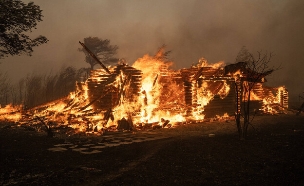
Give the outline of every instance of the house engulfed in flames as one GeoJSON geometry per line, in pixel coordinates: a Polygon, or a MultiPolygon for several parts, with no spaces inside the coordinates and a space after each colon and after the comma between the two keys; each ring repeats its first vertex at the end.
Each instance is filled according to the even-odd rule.
{"type": "MultiPolygon", "coordinates": [[[[189,121],[202,121],[206,118],[224,117],[235,116],[237,101],[237,88],[236,74],[243,75],[242,69],[237,65],[224,66],[223,61],[209,66],[206,60],[202,58],[196,65],[178,70],[174,70],[170,69],[172,62],[166,62],[160,55],[152,56],[146,55],[140,58],[131,66],[124,63],[120,63],[116,66],[93,70],[86,81],[77,83],[77,90],[64,99],[59,100],[28,110],[27,117],[15,116],[20,123],[24,123],[29,122],[29,115],[32,119],[41,118],[36,122],[50,123],[50,122],[71,127],[80,131],[94,130],[96,132],[112,126],[119,126],[122,121],[136,126],[153,125],[164,127],[172,126],[177,123],[181,123],[189,121]]],[[[263,82],[256,82],[251,92],[251,110],[267,113],[275,113],[288,108],[288,93],[285,87],[271,88],[263,86],[263,82]]]]}
{"type": "MultiPolygon", "coordinates": [[[[132,116],[133,122],[138,123],[151,123],[160,121],[164,118],[177,122],[188,120],[200,120],[224,115],[233,116],[236,110],[236,93],[235,78],[230,69],[224,67],[222,61],[216,64],[210,65],[202,58],[198,64],[191,67],[178,70],[169,70],[171,63],[165,63],[150,56],[145,56],[134,63],[132,67],[125,64],[120,64],[110,69],[111,74],[107,74],[103,69],[98,69],[91,72],[91,76],[86,83],[88,94],[88,99],[92,104],[92,108],[99,112],[108,112],[109,110],[120,118],[132,116]]],[[[288,107],[288,93],[285,87],[274,88],[264,87],[262,82],[257,82],[253,88],[251,94],[252,110],[259,110],[265,112],[275,112],[274,107],[283,109],[288,107]]]]}

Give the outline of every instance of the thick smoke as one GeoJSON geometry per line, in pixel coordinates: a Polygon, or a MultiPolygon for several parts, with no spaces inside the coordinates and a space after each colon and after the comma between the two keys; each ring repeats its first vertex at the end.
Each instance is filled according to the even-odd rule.
{"type": "Polygon", "coordinates": [[[40,0],[33,0],[35,4],[39,5],[43,11],[44,21],[38,24],[37,30],[32,33],[33,36],[40,34],[49,38],[49,43],[36,49],[32,57],[11,57],[1,60],[1,72],[8,72],[12,77],[17,78],[33,71],[49,73],[51,68],[54,72],[64,64],[79,67],[86,67],[83,54],[77,51],[80,46],[77,41],[89,36],[95,36],[106,39],[110,39],[111,43],[119,46],[118,57],[125,58],[130,65],[138,58],[147,53],[154,54],[163,43],[167,45],[167,49],[173,51],[170,56],[175,63],[175,68],[190,67],[191,63],[196,63],[202,56],[212,63],[223,60],[227,63],[234,63],[237,54],[243,45],[254,54],[258,51],[274,53],[271,65],[282,68],[268,78],[270,86],[286,85],[291,96],[295,97],[304,90],[303,75],[303,69],[304,53],[302,47],[304,40],[304,11],[304,0],[229,0],[195,0],[180,1],[172,0],[157,0],[151,1],[125,0],[107,1],[93,0],[89,1],[79,0],[54,0],[50,1],[40,0]]]}

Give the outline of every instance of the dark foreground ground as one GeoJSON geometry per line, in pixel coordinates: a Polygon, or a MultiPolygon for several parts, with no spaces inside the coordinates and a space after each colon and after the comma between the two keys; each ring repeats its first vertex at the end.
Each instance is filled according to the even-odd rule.
{"type": "Polygon", "coordinates": [[[169,129],[159,129],[152,131],[150,136],[141,132],[133,133],[119,133],[111,134],[111,141],[106,140],[110,136],[88,137],[81,136],[70,138],[47,138],[45,134],[27,130],[23,128],[11,126],[1,126],[0,131],[1,154],[0,163],[0,185],[304,185],[304,115],[289,114],[276,116],[260,116],[255,119],[249,129],[248,139],[244,141],[239,141],[237,135],[234,121],[224,122],[209,122],[185,125],[169,129]],[[84,148],[81,154],[79,146],[86,147],[91,146],[91,151],[96,153],[87,153],[84,148]],[[66,147],[58,152],[49,150],[57,147],[66,147]],[[140,135],[150,139],[141,141],[140,135]],[[103,145],[108,146],[107,148],[99,147],[103,145]],[[92,151],[93,147],[98,151],[92,151]]]}

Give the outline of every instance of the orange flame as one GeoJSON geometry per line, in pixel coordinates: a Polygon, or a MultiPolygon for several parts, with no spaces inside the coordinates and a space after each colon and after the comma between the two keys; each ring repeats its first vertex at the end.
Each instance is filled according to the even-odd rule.
{"type": "Polygon", "coordinates": [[[21,105],[16,106],[12,106],[11,104],[7,105],[4,107],[2,109],[0,104],[0,121],[3,120],[3,121],[16,122],[20,120],[21,118],[21,113],[20,111],[22,107],[21,105]]]}

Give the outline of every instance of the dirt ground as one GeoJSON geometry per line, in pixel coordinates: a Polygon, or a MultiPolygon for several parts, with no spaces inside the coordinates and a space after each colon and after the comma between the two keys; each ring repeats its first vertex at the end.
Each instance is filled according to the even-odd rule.
{"type": "Polygon", "coordinates": [[[100,136],[55,137],[49,139],[44,132],[38,132],[14,125],[2,124],[0,128],[1,155],[0,162],[0,185],[304,185],[304,115],[287,114],[272,116],[257,116],[249,127],[248,138],[243,141],[239,141],[234,121],[218,121],[181,125],[175,128],[132,132],[122,132],[110,133],[100,136]]]}

